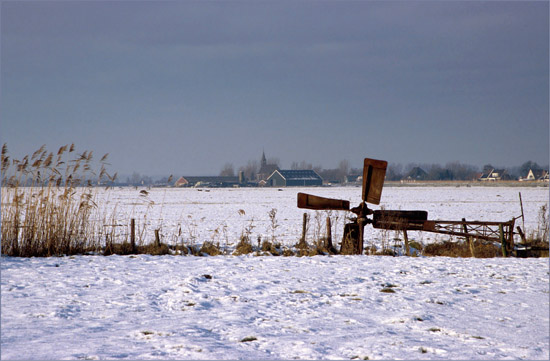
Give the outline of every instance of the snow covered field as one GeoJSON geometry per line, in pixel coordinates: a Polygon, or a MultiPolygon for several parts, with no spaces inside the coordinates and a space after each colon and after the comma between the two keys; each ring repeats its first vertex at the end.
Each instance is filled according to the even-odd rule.
{"type": "MultiPolygon", "coordinates": [[[[98,194],[98,203],[102,208],[99,212],[109,215],[115,213],[116,223],[124,225],[117,230],[128,233],[129,218],[135,218],[138,229],[143,231],[142,240],[149,243],[154,237],[154,229],[160,229],[161,240],[167,244],[195,242],[199,244],[208,240],[219,242],[222,247],[227,244],[230,249],[235,246],[246,227],[252,226],[251,240],[255,241],[259,235],[264,239],[272,237],[272,227],[269,213],[273,208],[277,211],[275,219],[277,226],[274,233],[277,241],[288,246],[295,245],[301,236],[303,213],[307,212],[310,216],[308,239],[313,240],[315,232],[324,232],[327,212],[306,210],[297,208],[297,192],[304,192],[326,197],[349,200],[353,208],[361,202],[361,187],[314,187],[310,188],[278,188],[196,189],[154,188],[147,190],[148,195],[144,196],[139,189],[130,188],[116,189],[98,194]]],[[[428,210],[428,218],[436,220],[452,220],[507,221],[521,215],[519,196],[521,192],[524,207],[526,232],[536,230],[538,223],[538,213],[542,205],[548,205],[549,194],[547,187],[384,187],[380,206],[368,205],[375,210],[383,206],[387,209],[418,210],[428,210]]],[[[332,212],[333,222],[333,239],[341,241],[343,226],[348,212],[332,212]]],[[[409,238],[426,243],[442,237],[429,233],[410,232],[409,238]]],[[[364,241],[376,244],[382,236],[380,231],[367,226],[364,241]]],[[[522,226],[521,220],[516,224],[522,226]]]]}
{"type": "MultiPolygon", "coordinates": [[[[549,359],[550,336],[549,301],[549,259],[472,259],[359,256],[272,257],[238,256],[196,257],[139,255],[135,256],[83,256],[21,259],[1,257],[1,359],[366,359],[549,359]]],[[[151,237],[152,229],[159,228],[166,242],[182,228],[181,240],[194,236],[198,242],[217,238],[223,246],[225,239],[234,243],[245,227],[253,223],[252,239],[271,236],[269,210],[277,209],[276,239],[290,246],[300,237],[303,210],[296,208],[296,192],[303,191],[322,196],[348,199],[356,206],[360,199],[360,188],[271,189],[150,189],[147,197],[139,195],[140,189],[117,189],[101,195],[100,206],[111,212],[114,207],[121,223],[133,216],[151,237]]],[[[430,219],[455,220],[508,220],[521,214],[518,192],[522,193],[527,232],[536,228],[539,208],[548,202],[548,188],[464,187],[385,187],[381,203],[388,209],[426,209],[430,219]]],[[[377,232],[368,229],[365,242],[376,242],[377,232]]],[[[344,224],[342,216],[334,231],[338,240],[344,224]]],[[[423,242],[431,241],[435,235],[416,234],[423,242]]]]}
{"type": "Polygon", "coordinates": [[[472,259],[365,256],[267,257],[241,256],[193,257],[140,255],[136,256],[85,256],[39,259],[2,258],[1,359],[366,359],[549,359],[549,259],[472,259]]]}

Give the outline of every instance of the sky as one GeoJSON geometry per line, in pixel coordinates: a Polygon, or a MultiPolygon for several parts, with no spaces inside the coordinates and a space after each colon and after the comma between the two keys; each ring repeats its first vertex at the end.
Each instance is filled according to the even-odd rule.
{"type": "Polygon", "coordinates": [[[391,164],[460,162],[473,165],[516,166],[530,160],[546,166],[549,161],[549,3],[545,1],[411,1],[407,2],[349,1],[180,1],[22,2],[2,1],[1,6],[1,62],[0,143],[6,143],[12,157],[21,158],[44,145],[54,152],[62,145],[74,143],[78,151],[91,150],[98,156],[109,152],[110,170],[123,174],[170,175],[217,175],[228,162],[237,169],[251,160],[259,161],[263,150],[268,158],[277,158],[283,170],[296,160],[335,169],[341,160],[348,160],[351,166],[361,167],[363,157],[387,160],[391,164]]]}

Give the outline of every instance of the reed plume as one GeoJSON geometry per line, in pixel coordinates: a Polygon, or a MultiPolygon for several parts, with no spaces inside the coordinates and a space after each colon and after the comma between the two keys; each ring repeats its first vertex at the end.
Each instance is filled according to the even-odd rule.
{"type": "Polygon", "coordinates": [[[30,156],[26,156],[21,160],[10,160],[7,144],[3,144],[1,155],[2,183],[1,206],[1,250],[3,255],[28,257],[78,254],[98,250],[105,232],[99,222],[98,209],[95,199],[96,193],[92,183],[100,184],[105,180],[114,181],[116,175],[110,176],[107,172],[105,166],[107,155],[103,156],[100,161],[101,169],[96,181],[89,177],[96,175],[92,167],[93,151],[85,151],[72,160],[65,159],[75,150],[74,144],[61,146],[56,154],[47,151],[45,144],[30,156]]]}

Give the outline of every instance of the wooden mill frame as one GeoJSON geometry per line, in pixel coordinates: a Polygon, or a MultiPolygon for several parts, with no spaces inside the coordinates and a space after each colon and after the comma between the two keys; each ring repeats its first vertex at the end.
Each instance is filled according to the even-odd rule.
{"type": "Polygon", "coordinates": [[[302,208],[320,210],[346,210],[355,214],[357,218],[351,218],[352,222],[345,224],[340,252],[342,254],[355,254],[359,255],[363,253],[364,230],[365,224],[372,224],[373,228],[402,231],[404,235],[405,246],[407,255],[409,254],[408,239],[407,231],[423,231],[462,237],[468,240],[472,254],[474,257],[473,238],[500,243],[503,256],[510,256],[514,248],[514,231],[515,219],[505,222],[467,221],[464,218],[460,221],[428,220],[426,211],[380,210],[372,211],[365,203],[380,204],[381,195],[387,166],[387,161],[364,158],[362,193],[362,202],[356,207],[350,209],[350,201],[326,198],[303,193],[298,193],[297,207],[302,208]],[[373,215],[373,218],[368,218],[367,215],[373,215]]]}

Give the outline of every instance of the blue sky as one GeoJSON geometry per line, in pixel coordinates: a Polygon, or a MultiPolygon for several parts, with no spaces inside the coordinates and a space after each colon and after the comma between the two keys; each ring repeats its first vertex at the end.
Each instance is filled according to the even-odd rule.
{"type": "Polygon", "coordinates": [[[366,1],[206,1],[11,2],[1,2],[1,78],[0,139],[15,157],[29,154],[45,143],[53,152],[62,145],[74,142],[78,149],[110,154],[111,170],[124,174],[135,172],[150,175],[217,175],[225,163],[233,163],[235,169],[251,160],[259,160],[263,149],[268,157],[277,157],[284,169],[301,160],[330,169],[343,159],[360,168],[364,157],[383,159],[391,163],[445,163],[455,161],[476,165],[514,166],[530,160],[546,166],[549,160],[549,2],[450,1],[388,2],[366,1]]]}

